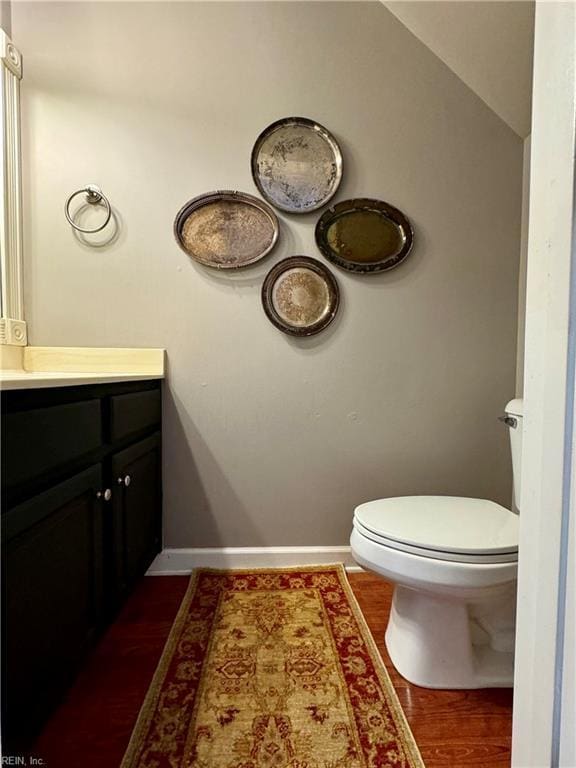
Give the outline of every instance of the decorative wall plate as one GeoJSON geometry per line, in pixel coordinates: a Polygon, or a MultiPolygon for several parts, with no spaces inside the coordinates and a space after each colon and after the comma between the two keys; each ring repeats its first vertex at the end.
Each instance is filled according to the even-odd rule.
{"type": "Polygon", "coordinates": [[[399,265],[408,255],[413,243],[413,229],[407,217],[398,209],[382,201],[364,198],[340,202],[323,214],[317,223],[315,231],[316,243],[324,256],[338,266],[349,271],[359,273],[374,273],[391,269],[399,265]]]}
{"type": "Polygon", "coordinates": [[[202,195],[191,200],[178,212],[174,224],[174,232],[177,242],[186,253],[203,265],[219,269],[236,269],[253,264],[266,256],[276,244],[279,232],[278,220],[273,210],[263,201],[251,195],[235,191],[217,191],[202,195]]]}
{"type": "Polygon", "coordinates": [[[339,290],[337,282],[331,272],[320,261],[304,256],[295,256],[283,260],[275,265],[266,276],[262,289],[262,300],[264,309],[271,322],[278,328],[288,334],[298,336],[309,336],[317,333],[329,325],[335,317],[339,304],[339,290]]]}
{"type": "Polygon", "coordinates": [[[310,119],[299,117],[289,117],[276,121],[265,129],[257,139],[252,152],[251,163],[252,173],[255,183],[263,197],[278,209],[292,213],[304,213],[316,210],[328,202],[336,192],[342,177],[342,155],[337,142],[327,129],[310,119]]]}

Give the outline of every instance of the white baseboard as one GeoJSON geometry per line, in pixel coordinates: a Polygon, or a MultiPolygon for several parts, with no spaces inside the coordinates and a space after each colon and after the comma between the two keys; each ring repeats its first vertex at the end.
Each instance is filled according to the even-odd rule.
{"type": "Polygon", "coordinates": [[[226,568],[258,568],[300,566],[339,563],[343,563],[348,571],[358,571],[362,570],[353,560],[349,546],[290,546],[285,547],[233,547],[211,548],[166,548],[155,558],[146,575],[184,575],[199,567],[226,568]]]}

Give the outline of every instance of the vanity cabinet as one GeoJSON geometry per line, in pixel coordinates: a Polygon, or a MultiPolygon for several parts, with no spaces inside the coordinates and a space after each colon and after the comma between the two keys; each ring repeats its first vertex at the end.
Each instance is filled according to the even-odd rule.
{"type": "Polygon", "coordinates": [[[161,548],[161,533],[160,518],[157,512],[160,502],[160,436],[156,434],[149,438],[139,442],[112,456],[112,474],[115,484],[115,491],[112,496],[112,542],[114,561],[114,579],[112,587],[115,602],[124,598],[161,548]]]}
{"type": "Polygon", "coordinates": [[[22,749],[32,739],[73,680],[82,659],[161,548],[161,393],[159,381],[141,382],[2,393],[2,741],[8,750],[22,749]]]}
{"type": "Polygon", "coordinates": [[[103,601],[103,548],[102,503],[95,497],[102,483],[102,466],[96,465],[7,512],[3,521],[3,574],[3,677],[5,716],[2,725],[3,734],[16,739],[41,722],[51,703],[70,683],[74,669],[97,632],[102,617],[103,601]]]}

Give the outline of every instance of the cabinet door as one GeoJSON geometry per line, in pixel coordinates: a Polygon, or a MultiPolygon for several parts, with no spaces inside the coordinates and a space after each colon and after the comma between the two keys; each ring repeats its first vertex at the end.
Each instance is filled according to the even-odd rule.
{"type": "Polygon", "coordinates": [[[73,678],[77,665],[98,627],[102,605],[102,508],[95,495],[100,488],[102,476],[100,465],[95,465],[53,488],[6,512],[2,517],[2,590],[3,594],[2,627],[2,737],[6,746],[18,746],[27,742],[47,716],[73,678]]]}
{"type": "Polygon", "coordinates": [[[117,598],[123,596],[139,577],[144,574],[161,547],[161,443],[159,434],[156,434],[112,456],[113,496],[113,542],[116,567],[115,590],[117,598]]]}

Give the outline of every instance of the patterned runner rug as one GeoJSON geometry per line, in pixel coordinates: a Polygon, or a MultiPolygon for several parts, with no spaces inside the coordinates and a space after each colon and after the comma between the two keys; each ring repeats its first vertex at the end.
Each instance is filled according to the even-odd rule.
{"type": "Polygon", "coordinates": [[[121,768],[386,768],[422,768],[423,763],[379,654],[350,588],[342,565],[243,571],[199,570],[193,575],[135,727],[121,768]]]}

